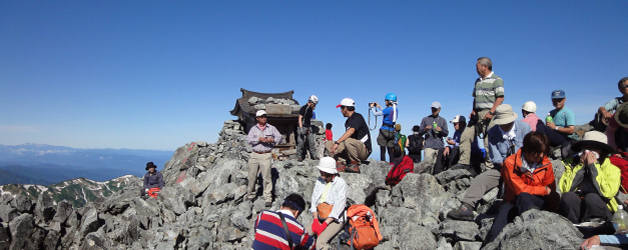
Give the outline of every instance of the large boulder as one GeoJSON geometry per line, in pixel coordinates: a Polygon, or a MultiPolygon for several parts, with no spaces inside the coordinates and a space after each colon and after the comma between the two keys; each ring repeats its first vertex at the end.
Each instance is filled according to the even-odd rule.
{"type": "Polygon", "coordinates": [[[571,222],[565,218],[555,213],[533,209],[525,212],[520,216],[516,217],[513,223],[508,224],[497,237],[494,241],[486,245],[484,249],[488,250],[497,249],[577,249],[582,241],[583,236],[571,222]]]}
{"type": "Polygon", "coordinates": [[[10,250],[33,249],[40,249],[45,236],[45,232],[41,229],[35,226],[34,219],[33,215],[29,214],[23,214],[12,220],[9,224],[9,228],[11,233],[11,237],[12,241],[9,247],[10,250]]]}

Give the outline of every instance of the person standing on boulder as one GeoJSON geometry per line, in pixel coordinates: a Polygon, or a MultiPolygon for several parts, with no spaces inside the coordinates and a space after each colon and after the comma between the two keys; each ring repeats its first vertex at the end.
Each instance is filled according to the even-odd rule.
{"type": "Polygon", "coordinates": [[[252,200],[256,197],[255,186],[258,174],[258,172],[261,172],[263,181],[263,197],[265,201],[265,205],[268,207],[272,205],[272,185],[271,166],[272,156],[271,149],[281,141],[282,136],[275,127],[267,123],[267,114],[263,109],[256,112],[257,124],[251,128],[247,136],[247,142],[252,148],[248,164],[248,174],[247,199],[252,200]]]}
{"type": "Polygon", "coordinates": [[[526,134],[530,133],[530,128],[528,124],[520,120],[516,120],[517,116],[510,105],[506,104],[502,104],[496,109],[494,122],[496,126],[492,127],[488,132],[488,144],[490,160],[493,164],[493,168],[488,169],[484,172],[473,179],[462,200],[462,204],[458,209],[448,213],[448,217],[458,220],[466,220],[470,221],[474,219],[473,211],[477,203],[483,196],[487,192],[494,188],[499,186],[501,175],[501,170],[504,159],[511,155],[516,153],[523,145],[523,141],[526,134]]]}
{"type": "Polygon", "coordinates": [[[152,188],[159,188],[159,189],[163,188],[164,184],[163,177],[161,173],[156,170],[157,166],[152,162],[148,162],[145,169],[149,172],[145,173],[143,184],[143,188],[141,192],[141,196],[144,196],[150,192],[148,191],[152,188]]]}
{"type": "Polygon", "coordinates": [[[335,142],[330,141],[326,142],[326,148],[330,155],[335,158],[338,162],[339,171],[352,172],[360,172],[359,166],[362,161],[366,160],[372,151],[371,147],[371,138],[368,127],[362,115],[355,111],[355,101],[350,98],[344,98],[339,105],[335,106],[340,108],[342,115],[347,118],[345,124],[346,132],[335,142]]]}
{"type": "Polygon", "coordinates": [[[344,179],[340,177],[336,168],[336,161],[330,157],[322,157],[317,167],[321,176],[316,181],[312,194],[310,211],[313,217],[312,225],[308,229],[308,233],[317,235],[316,245],[316,249],[331,249],[329,243],[338,232],[342,231],[345,221],[343,215],[346,205],[346,196],[348,191],[348,187],[344,179]]]}
{"type": "MultiPolygon", "coordinates": [[[[492,62],[490,58],[486,57],[479,57],[476,63],[476,70],[479,76],[475,82],[472,95],[474,99],[471,114],[470,112],[468,127],[461,136],[461,142],[460,147],[461,155],[459,163],[463,165],[471,165],[471,157],[472,143],[476,140],[476,136],[480,134],[484,135],[483,144],[486,148],[489,143],[486,133],[490,128],[494,126],[493,120],[497,107],[503,103],[504,99],[504,84],[503,79],[495,74],[492,70],[492,62]]],[[[487,161],[487,168],[493,166],[487,161]]]]}
{"type": "Polygon", "coordinates": [[[377,138],[377,142],[380,147],[380,157],[381,161],[386,161],[386,153],[388,150],[389,158],[390,160],[392,157],[392,148],[396,142],[395,137],[395,126],[398,116],[397,102],[397,98],[396,94],[392,93],[388,93],[385,97],[385,104],[386,108],[384,108],[375,102],[369,104],[369,107],[375,116],[383,116],[382,125],[379,131],[379,134],[377,138]]]}
{"type": "Polygon", "coordinates": [[[305,227],[296,220],[303,212],[306,204],[302,196],[298,194],[294,193],[287,196],[278,211],[272,211],[264,210],[258,214],[255,224],[255,237],[252,248],[256,250],[277,249],[314,249],[314,237],[310,234],[306,233],[305,227]]]}
{"type": "Polygon", "coordinates": [[[305,145],[307,141],[309,149],[310,155],[313,160],[317,160],[318,158],[316,151],[317,151],[316,142],[312,132],[311,121],[313,116],[313,112],[318,102],[317,96],[313,95],[309,97],[309,98],[307,103],[301,107],[298,118],[297,139],[297,153],[299,161],[303,161],[307,153],[305,145]]]}
{"type": "Polygon", "coordinates": [[[435,100],[431,105],[431,114],[423,118],[420,124],[420,130],[419,134],[425,137],[424,144],[424,161],[431,165],[435,164],[439,151],[444,147],[443,138],[448,135],[448,128],[447,121],[443,118],[439,116],[441,109],[441,104],[435,100]]]}

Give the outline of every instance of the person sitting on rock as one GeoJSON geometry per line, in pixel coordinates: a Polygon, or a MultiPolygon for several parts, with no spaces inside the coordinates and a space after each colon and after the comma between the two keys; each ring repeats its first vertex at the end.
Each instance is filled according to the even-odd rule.
{"type": "Polygon", "coordinates": [[[386,151],[389,155],[389,159],[392,158],[392,148],[397,141],[395,137],[395,127],[398,116],[397,99],[396,94],[392,93],[388,93],[385,97],[385,104],[386,108],[383,108],[382,106],[375,102],[368,104],[374,116],[383,116],[382,123],[377,139],[377,143],[380,147],[380,161],[386,161],[386,151]]]}
{"type": "Polygon", "coordinates": [[[316,181],[312,194],[310,211],[313,217],[312,225],[309,229],[309,234],[317,234],[316,249],[330,249],[329,241],[342,230],[345,220],[342,216],[346,206],[346,196],[348,191],[348,187],[344,179],[339,176],[336,167],[336,161],[330,157],[322,157],[317,166],[321,176],[316,181]]]}
{"type": "Polygon", "coordinates": [[[616,234],[614,235],[596,235],[589,238],[584,241],[581,245],[582,250],[594,249],[591,247],[603,245],[607,246],[615,246],[617,245],[622,246],[625,248],[605,247],[600,249],[627,249],[624,247],[628,246],[628,234],[616,234]]]}
{"type": "Polygon", "coordinates": [[[143,181],[143,188],[141,194],[141,196],[145,196],[146,194],[150,194],[149,191],[154,188],[158,189],[155,191],[159,191],[164,185],[163,177],[161,173],[156,170],[157,166],[152,162],[148,162],[145,169],[148,171],[145,175],[143,181]]]}
{"type": "Polygon", "coordinates": [[[313,119],[313,112],[318,102],[318,97],[312,94],[309,98],[307,103],[301,107],[298,118],[297,137],[297,154],[299,162],[305,159],[308,149],[313,160],[319,159],[316,153],[317,149],[314,134],[312,130],[311,119],[313,119]],[[306,142],[308,146],[306,151],[306,142]]]}
{"type": "Polygon", "coordinates": [[[489,154],[493,169],[489,168],[484,172],[473,179],[462,200],[462,204],[458,209],[448,213],[448,217],[458,220],[466,220],[470,221],[474,219],[473,211],[477,203],[483,196],[488,191],[498,186],[501,179],[501,169],[504,159],[518,151],[523,145],[524,136],[530,132],[530,127],[524,121],[516,120],[517,116],[513,111],[511,106],[507,104],[498,105],[493,122],[496,125],[488,130],[489,154]]]}
{"type": "Polygon", "coordinates": [[[387,175],[385,180],[385,184],[390,186],[394,186],[400,182],[404,178],[407,173],[413,173],[414,169],[414,165],[413,161],[409,156],[405,155],[405,151],[402,150],[400,146],[395,146],[392,150],[392,156],[390,164],[392,166],[387,175]]]}
{"type": "Polygon", "coordinates": [[[624,77],[619,80],[617,87],[622,96],[614,98],[608,101],[605,105],[598,108],[598,112],[594,121],[594,126],[596,130],[603,131],[605,130],[608,123],[613,117],[614,114],[620,105],[627,101],[628,101],[628,77],[624,77]]]}
{"type": "Polygon", "coordinates": [[[408,152],[408,156],[412,159],[414,163],[418,163],[421,162],[421,152],[423,148],[423,144],[424,140],[422,136],[420,134],[420,126],[416,125],[412,127],[413,134],[408,136],[408,146],[407,144],[408,152]]]}
{"type": "Polygon", "coordinates": [[[350,98],[344,98],[339,105],[335,106],[340,108],[342,115],[347,118],[345,124],[346,132],[338,139],[334,142],[330,141],[326,142],[326,148],[330,156],[334,157],[337,161],[339,171],[352,172],[360,172],[359,166],[363,160],[364,162],[372,151],[371,138],[368,126],[362,115],[355,111],[355,101],[350,98]]]}
{"type": "Polygon", "coordinates": [[[450,121],[454,126],[455,130],[453,138],[446,138],[446,146],[438,152],[439,157],[438,157],[434,166],[433,175],[435,175],[441,172],[446,170],[450,167],[456,164],[459,158],[459,148],[461,135],[466,127],[466,121],[465,117],[461,115],[457,115],[450,121]]]}
{"type": "Polygon", "coordinates": [[[598,131],[590,131],[585,134],[582,141],[577,142],[571,147],[575,152],[579,152],[577,156],[563,161],[565,167],[565,171],[559,180],[559,185],[562,195],[560,203],[560,213],[575,224],[588,221],[595,219],[609,220],[612,212],[616,211],[618,204],[615,198],[620,186],[620,169],[612,164],[608,156],[615,151],[607,143],[607,137],[602,133],[598,131]]]}
{"type": "Polygon", "coordinates": [[[263,109],[256,112],[257,124],[251,128],[247,136],[247,142],[253,148],[249,158],[248,167],[248,174],[247,197],[250,201],[256,197],[255,188],[258,172],[261,172],[263,181],[263,196],[267,207],[272,206],[272,185],[271,166],[272,156],[271,149],[281,141],[282,136],[278,130],[273,126],[267,123],[267,114],[263,109]]]}
{"type": "Polygon", "coordinates": [[[499,211],[485,240],[485,243],[489,243],[494,240],[506,225],[506,224],[517,216],[531,209],[542,209],[546,203],[546,199],[550,197],[549,194],[555,189],[555,182],[552,164],[547,156],[549,149],[548,138],[543,134],[539,132],[530,132],[524,138],[522,148],[512,155],[505,159],[501,172],[505,188],[504,199],[504,203],[500,206],[499,211]]]}
{"type": "Polygon", "coordinates": [[[267,249],[314,249],[315,238],[310,234],[306,233],[305,227],[296,220],[304,210],[306,204],[302,196],[298,194],[294,193],[287,196],[278,211],[272,211],[264,210],[258,214],[255,224],[255,237],[252,248],[256,250],[267,249]]]}

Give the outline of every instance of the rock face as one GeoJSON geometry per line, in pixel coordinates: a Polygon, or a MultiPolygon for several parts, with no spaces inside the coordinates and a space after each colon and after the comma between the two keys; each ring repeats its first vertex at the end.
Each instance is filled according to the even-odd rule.
{"type": "MultiPolygon", "coordinates": [[[[0,249],[248,249],[254,238],[253,228],[257,213],[265,209],[278,209],[283,198],[292,193],[300,193],[307,202],[307,210],[315,181],[319,176],[315,161],[275,160],[273,164],[274,194],[275,200],[270,208],[266,208],[262,198],[251,201],[244,199],[246,193],[248,149],[244,139],[245,135],[239,122],[226,121],[217,143],[193,142],[178,149],[162,171],[166,184],[157,198],[144,199],[138,196],[139,183],[122,188],[106,199],[96,202],[89,202],[83,207],[73,206],[71,202],[50,200],[45,197],[34,199],[21,195],[0,195],[0,249]]],[[[490,215],[478,218],[477,222],[446,220],[446,214],[460,205],[460,200],[474,175],[466,169],[451,169],[434,176],[428,174],[430,166],[418,164],[419,173],[410,173],[397,185],[391,188],[384,185],[384,179],[390,167],[387,163],[372,160],[361,166],[361,174],[345,173],[339,174],[349,184],[348,199],[351,203],[365,203],[376,212],[384,239],[376,249],[478,249],[493,221],[490,215]]],[[[507,226],[497,240],[487,245],[486,249],[507,248],[534,249],[549,249],[572,248],[580,242],[581,234],[562,217],[547,212],[529,211],[507,226]]],[[[488,194],[480,205],[487,208],[495,203],[495,195],[488,194]]],[[[298,219],[307,227],[312,220],[307,212],[298,219]]],[[[262,193],[258,183],[258,195],[262,193]]]]}

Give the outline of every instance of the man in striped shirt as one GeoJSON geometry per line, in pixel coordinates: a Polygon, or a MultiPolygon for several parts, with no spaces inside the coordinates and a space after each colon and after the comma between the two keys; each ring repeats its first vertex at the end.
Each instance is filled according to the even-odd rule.
{"type": "Polygon", "coordinates": [[[305,228],[296,219],[301,214],[305,207],[305,200],[299,195],[294,193],[286,197],[279,211],[264,211],[260,212],[256,220],[255,227],[255,239],[253,243],[252,248],[256,250],[267,249],[314,249],[315,245],[315,240],[312,236],[307,234],[305,228]],[[284,223],[285,223],[290,235],[288,238],[284,223]],[[281,217],[283,217],[283,223],[281,217]]]}

